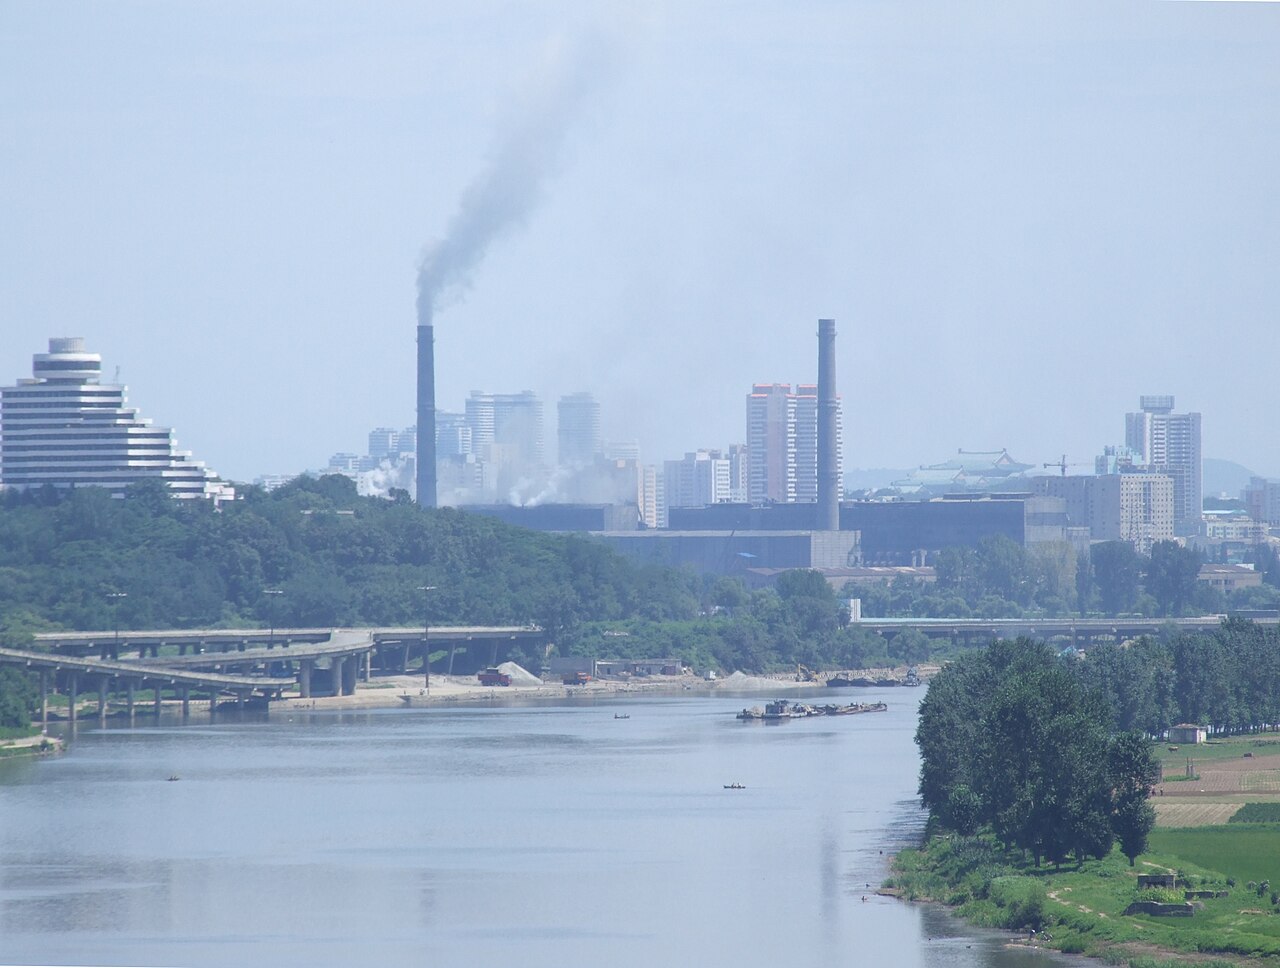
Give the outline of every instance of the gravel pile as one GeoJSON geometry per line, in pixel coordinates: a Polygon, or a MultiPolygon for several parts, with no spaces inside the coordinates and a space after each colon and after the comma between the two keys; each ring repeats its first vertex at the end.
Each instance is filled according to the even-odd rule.
{"type": "Polygon", "coordinates": [[[538,677],[514,662],[505,662],[497,667],[499,671],[511,677],[512,685],[521,686],[543,686],[543,681],[538,677]]]}

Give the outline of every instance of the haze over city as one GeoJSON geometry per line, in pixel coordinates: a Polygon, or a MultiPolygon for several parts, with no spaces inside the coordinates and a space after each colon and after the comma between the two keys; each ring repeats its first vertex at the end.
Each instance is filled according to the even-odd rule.
{"type": "Polygon", "coordinates": [[[1180,409],[1204,413],[1204,453],[1280,475],[1280,457],[1268,421],[1280,278],[1277,4],[867,5],[848,10],[806,3],[786,8],[664,4],[611,6],[481,4],[446,10],[405,5],[208,5],[60,8],[10,3],[0,14],[5,143],[1,372],[6,382],[25,374],[50,335],[81,334],[130,388],[131,401],[228,479],[299,471],[362,444],[369,428],[413,423],[416,275],[425,251],[448,232],[471,185],[494,171],[501,202],[492,242],[435,314],[437,402],[456,411],[470,390],[534,390],[546,401],[584,389],[600,400],[607,439],[638,439],[647,462],[743,438],[743,399],[753,382],[813,380],[813,321],[836,317],[846,467],[910,467],[966,448],[1007,448],[1023,461],[1087,460],[1118,439],[1140,393],[1174,393],[1180,409]]]}

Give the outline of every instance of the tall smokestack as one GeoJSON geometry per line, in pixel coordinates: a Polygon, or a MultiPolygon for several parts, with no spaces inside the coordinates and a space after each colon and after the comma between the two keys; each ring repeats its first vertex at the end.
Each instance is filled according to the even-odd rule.
{"type": "Polygon", "coordinates": [[[817,530],[839,531],[839,476],[837,434],[838,410],[835,364],[835,319],[820,319],[818,334],[818,387],[817,438],[817,495],[818,499],[817,530]]]}
{"type": "Polygon", "coordinates": [[[417,441],[416,468],[417,502],[424,507],[436,508],[437,504],[436,449],[436,425],[435,412],[433,326],[429,323],[417,326],[417,441]]]}

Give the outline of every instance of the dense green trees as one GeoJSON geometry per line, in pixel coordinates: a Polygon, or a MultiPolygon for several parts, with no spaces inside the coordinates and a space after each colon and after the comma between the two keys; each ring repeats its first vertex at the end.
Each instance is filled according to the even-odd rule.
{"type": "Polygon", "coordinates": [[[244,500],[216,509],[204,502],[176,502],[147,488],[134,488],[122,502],[96,489],[78,489],[53,501],[42,495],[6,495],[0,507],[0,613],[38,627],[111,628],[116,621],[127,627],[247,625],[419,624],[429,609],[431,620],[482,623],[537,622],[560,634],[584,621],[647,616],[658,620],[694,618],[700,609],[701,583],[689,574],[636,565],[583,538],[537,534],[451,509],[427,512],[411,504],[357,497],[350,480],[335,478],[300,479],[270,494],[249,488],[244,500]],[[416,590],[424,584],[439,587],[428,601],[416,590]]]}
{"type": "Polygon", "coordinates": [[[1025,549],[1002,536],[984,541],[976,548],[958,547],[942,550],[935,559],[936,582],[898,578],[887,587],[849,583],[844,590],[849,597],[861,598],[867,617],[912,617],[995,618],[1040,615],[1054,616],[1099,614],[1110,616],[1132,614],[1169,617],[1223,613],[1235,609],[1280,608],[1280,558],[1266,546],[1257,547],[1252,556],[1266,584],[1225,594],[1197,580],[1203,556],[1172,541],[1156,542],[1149,557],[1139,554],[1130,543],[1119,540],[1093,544],[1086,555],[1080,555],[1067,543],[1043,543],[1025,549]]]}
{"type": "MultiPolygon", "coordinates": [[[[349,479],[329,477],[297,480],[269,494],[250,487],[241,500],[217,510],[204,502],[176,502],[154,487],[138,487],[119,501],[96,489],[0,495],[0,631],[12,630],[255,626],[285,627],[379,625],[537,623],[561,652],[633,657],[676,656],[701,667],[763,672],[793,665],[858,667],[868,662],[888,662],[885,640],[848,626],[848,612],[819,573],[799,571],[783,575],[776,590],[748,591],[738,579],[704,579],[685,571],[635,564],[587,537],[534,533],[454,509],[426,511],[405,500],[360,499],[349,479]]],[[[927,644],[905,640],[912,661],[927,655],[927,644]]]]}
{"type": "Polygon", "coordinates": [[[987,826],[1004,844],[1027,851],[1038,863],[1105,856],[1118,836],[1127,855],[1141,853],[1154,816],[1144,808],[1156,768],[1148,739],[1136,733],[1114,733],[1106,702],[1047,646],[1025,639],[993,643],[987,650],[967,654],[944,668],[931,684],[922,706],[916,739],[921,752],[920,796],[936,821],[965,835],[987,826]]]}
{"type": "Polygon", "coordinates": [[[0,729],[21,729],[29,726],[38,701],[38,693],[30,674],[11,666],[0,666],[0,729]]]}

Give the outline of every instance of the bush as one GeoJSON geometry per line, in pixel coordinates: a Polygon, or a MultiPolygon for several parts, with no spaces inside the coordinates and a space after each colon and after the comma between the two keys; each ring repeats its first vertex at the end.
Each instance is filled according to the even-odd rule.
{"type": "Polygon", "coordinates": [[[1250,802],[1243,805],[1229,818],[1228,823],[1280,823],[1280,802],[1250,802]]]}

